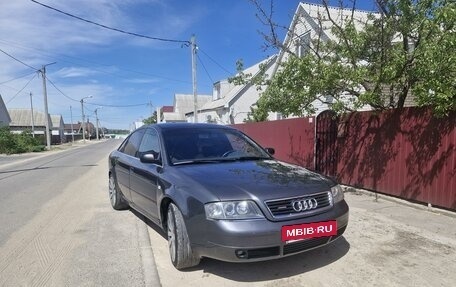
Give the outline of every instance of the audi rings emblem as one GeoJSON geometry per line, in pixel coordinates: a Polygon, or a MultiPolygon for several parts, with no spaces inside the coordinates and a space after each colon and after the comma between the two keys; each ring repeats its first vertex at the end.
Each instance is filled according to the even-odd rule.
{"type": "Polygon", "coordinates": [[[304,199],[294,200],[291,202],[293,209],[297,212],[301,212],[311,210],[317,208],[318,204],[317,200],[313,198],[309,198],[311,199],[304,199]]]}

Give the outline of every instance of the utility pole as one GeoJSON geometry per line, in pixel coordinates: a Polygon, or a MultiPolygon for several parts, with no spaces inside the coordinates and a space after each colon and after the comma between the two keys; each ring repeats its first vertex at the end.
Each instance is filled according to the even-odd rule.
{"type": "Polygon", "coordinates": [[[194,105],[194,123],[198,123],[197,114],[197,87],[196,68],[196,51],[197,53],[196,39],[194,35],[191,38],[191,44],[190,42],[191,47],[192,65],[192,83],[193,87],[194,105]]]}
{"type": "Polygon", "coordinates": [[[81,106],[82,120],[81,124],[82,124],[83,142],[84,144],[85,142],[85,122],[84,105],[84,99],[88,98],[92,98],[92,96],[89,96],[85,97],[80,100],[81,106]]]}
{"type": "Polygon", "coordinates": [[[42,76],[43,84],[44,106],[45,112],[45,116],[46,138],[47,150],[50,150],[51,148],[50,126],[49,125],[50,122],[48,110],[47,94],[46,85],[46,66],[48,66],[56,63],[54,61],[54,63],[43,65],[42,68],[39,72],[41,72],[42,76]]]}
{"type": "Polygon", "coordinates": [[[99,138],[99,132],[98,128],[99,130],[98,120],[98,116],[97,112],[98,108],[95,109],[96,123],[96,138],[98,142],[99,138]]]}
{"type": "Polygon", "coordinates": [[[150,113],[151,111],[151,116],[153,116],[154,108],[153,103],[152,105],[152,101],[148,101],[150,102],[146,105],[150,106],[150,111],[151,109],[150,113]]]}
{"type": "Polygon", "coordinates": [[[87,124],[86,129],[88,133],[88,140],[91,141],[92,130],[91,129],[91,125],[89,125],[90,121],[90,117],[88,115],[87,118],[87,124]]]}
{"type": "Polygon", "coordinates": [[[74,133],[73,122],[72,107],[70,104],[70,108],[71,122],[71,131],[72,139],[72,143],[74,143],[74,133]]]}
{"type": "Polygon", "coordinates": [[[84,98],[80,100],[81,105],[82,119],[81,123],[82,127],[83,141],[84,144],[85,142],[85,120],[84,109],[83,102],[84,98]]]}
{"type": "Polygon", "coordinates": [[[32,98],[32,94],[30,91],[30,95],[31,109],[31,117],[32,133],[32,137],[34,138],[35,136],[34,121],[33,104],[32,98]]]}

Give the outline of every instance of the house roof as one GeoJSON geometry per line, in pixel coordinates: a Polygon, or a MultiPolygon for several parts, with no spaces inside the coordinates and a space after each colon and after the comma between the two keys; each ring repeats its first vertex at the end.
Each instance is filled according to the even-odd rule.
{"type": "MultiPolygon", "coordinates": [[[[300,2],[294,15],[287,34],[283,43],[284,47],[289,47],[292,42],[296,37],[304,34],[311,30],[318,34],[321,30],[321,39],[325,41],[328,40],[337,40],[336,36],[331,31],[333,24],[328,17],[328,12],[332,20],[334,20],[339,25],[344,26],[345,21],[353,16],[354,21],[356,27],[368,20],[368,16],[372,15],[380,17],[380,14],[373,11],[369,11],[347,8],[327,6],[328,10],[327,11],[325,5],[304,2],[300,2]],[[319,29],[321,25],[323,29],[319,29]]],[[[286,53],[286,50],[282,49],[279,53],[278,59],[274,68],[273,75],[276,72],[286,53]]]]}
{"type": "MultiPolygon", "coordinates": [[[[380,14],[373,11],[369,11],[347,8],[327,6],[327,11],[325,5],[311,3],[301,2],[297,8],[296,15],[301,15],[308,22],[311,27],[304,27],[304,29],[310,30],[310,28],[317,31],[320,29],[320,21],[323,29],[324,37],[336,40],[336,38],[331,31],[333,24],[331,20],[329,19],[328,14],[334,22],[343,27],[347,19],[349,19],[353,16],[355,26],[366,23],[369,15],[376,15],[380,16],[380,14]]],[[[307,31],[298,31],[293,34],[299,35],[307,31]]],[[[292,23],[292,27],[297,27],[297,23],[292,23]]]]}
{"type": "MultiPolygon", "coordinates": [[[[8,111],[11,118],[11,121],[10,126],[13,127],[15,126],[24,127],[32,126],[32,111],[29,109],[9,109],[8,111]]],[[[42,126],[40,127],[45,127],[46,125],[45,120],[45,113],[38,111],[34,110],[33,113],[34,122],[33,123],[35,127],[42,126]]],[[[50,121],[49,125],[51,128],[52,124],[50,121]]]]}
{"type": "Polygon", "coordinates": [[[73,126],[73,130],[77,130],[80,129],[81,124],[79,123],[75,123],[71,124],[72,123],[68,124],[64,124],[64,129],[66,130],[70,130],[71,132],[72,128],[73,126]]]}
{"type": "Polygon", "coordinates": [[[51,115],[50,118],[51,118],[52,126],[55,127],[60,127],[61,121],[63,124],[63,119],[61,115],[51,115]]]}
{"type": "Polygon", "coordinates": [[[7,125],[11,122],[11,119],[5,104],[0,94],[0,124],[3,123],[7,125]]]}
{"type": "Polygon", "coordinates": [[[174,112],[174,107],[172,106],[164,106],[161,108],[161,112],[166,113],[170,113],[174,112]]]}
{"type": "MultiPolygon", "coordinates": [[[[252,84],[248,83],[243,85],[236,85],[225,95],[221,95],[221,98],[207,103],[200,109],[203,111],[212,110],[220,108],[229,106],[230,102],[238,96],[243,90],[252,84]]],[[[277,57],[277,55],[274,55],[248,68],[243,71],[244,74],[250,74],[254,76],[258,75],[261,71],[260,66],[266,64],[269,68],[273,64],[277,57]]],[[[227,79],[222,81],[228,81],[227,79]]]]}

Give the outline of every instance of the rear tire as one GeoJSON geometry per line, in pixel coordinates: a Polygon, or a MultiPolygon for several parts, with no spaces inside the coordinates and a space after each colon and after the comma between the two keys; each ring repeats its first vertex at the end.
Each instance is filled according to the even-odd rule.
{"type": "Polygon", "coordinates": [[[175,204],[171,203],[168,208],[167,219],[167,228],[169,251],[171,260],[174,266],[179,270],[199,265],[200,258],[195,256],[192,251],[185,224],[182,214],[175,204]]]}
{"type": "Polygon", "coordinates": [[[116,210],[122,210],[127,209],[129,205],[128,204],[124,198],[118,187],[115,177],[111,174],[109,176],[109,196],[112,207],[116,210]]]}

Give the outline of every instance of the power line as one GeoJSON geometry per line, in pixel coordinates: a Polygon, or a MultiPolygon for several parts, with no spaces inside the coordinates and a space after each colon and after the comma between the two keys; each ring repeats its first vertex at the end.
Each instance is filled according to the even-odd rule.
{"type": "Polygon", "coordinates": [[[89,20],[83,18],[63,11],[58,9],[39,2],[35,0],[31,0],[31,1],[44,7],[55,11],[70,17],[89,23],[106,29],[138,37],[154,40],[166,42],[182,43],[186,44],[190,44],[190,42],[185,40],[166,39],[166,38],[153,37],[123,30],[115,28],[114,28],[89,20]]]}
{"type": "Polygon", "coordinates": [[[36,72],[32,72],[18,77],[16,78],[11,79],[0,83],[0,85],[6,84],[6,83],[20,79],[35,73],[36,72]]]}
{"type": "Polygon", "coordinates": [[[0,52],[4,53],[4,54],[18,62],[36,71],[37,71],[39,70],[29,65],[18,59],[1,49],[0,48],[0,52]]]}
{"type": "Polygon", "coordinates": [[[213,84],[214,83],[215,83],[214,81],[208,72],[208,71],[205,66],[198,54],[197,53],[197,57],[201,64],[207,75],[213,84]]]}
{"type": "Polygon", "coordinates": [[[10,103],[13,99],[23,91],[28,85],[36,76],[38,74],[34,74],[34,76],[27,82],[25,86],[16,93],[10,100],[6,102],[6,104],[10,103]]]}
{"type": "Polygon", "coordinates": [[[76,102],[79,102],[79,100],[77,100],[68,96],[59,89],[49,78],[50,77],[46,77],[46,79],[50,82],[52,86],[64,96],[69,99],[76,102]]]}
{"type": "Polygon", "coordinates": [[[199,47],[198,46],[198,51],[200,51],[204,54],[213,62],[223,70],[229,74],[231,76],[233,76],[232,72],[231,72],[227,69],[225,68],[211,57],[203,50],[199,47]]]}
{"type": "MultiPolygon", "coordinates": [[[[59,62],[64,62],[72,64],[78,65],[89,68],[95,71],[109,75],[121,79],[128,80],[128,78],[124,76],[116,74],[115,72],[111,72],[91,66],[92,65],[108,67],[113,66],[105,64],[87,60],[82,58],[71,56],[59,53],[53,53],[45,52],[39,49],[25,46],[16,43],[0,40],[0,42],[6,45],[11,47],[20,48],[26,50],[32,50],[40,54],[55,60],[57,59],[56,56],[64,57],[67,58],[83,62],[86,64],[82,64],[74,61],[64,60],[58,58],[59,62]]],[[[122,71],[130,72],[141,75],[153,77],[169,81],[183,83],[187,84],[191,82],[188,81],[180,80],[154,74],[133,70],[121,67],[122,71]]]]}
{"type": "Polygon", "coordinates": [[[124,105],[113,105],[105,104],[93,103],[85,102],[85,104],[94,105],[104,107],[108,107],[123,108],[132,107],[145,106],[149,104],[147,103],[138,104],[124,105]]]}

